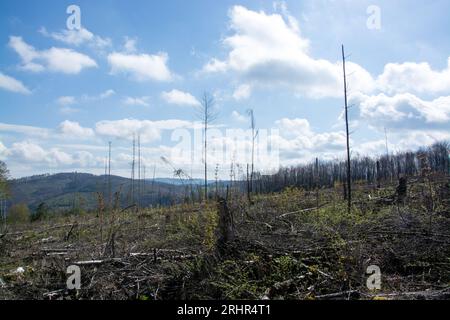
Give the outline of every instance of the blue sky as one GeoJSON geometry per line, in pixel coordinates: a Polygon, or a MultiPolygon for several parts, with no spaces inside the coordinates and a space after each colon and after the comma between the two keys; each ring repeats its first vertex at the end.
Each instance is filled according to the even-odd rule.
{"type": "MultiPolygon", "coordinates": [[[[262,1],[209,1],[205,0],[179,1],[11,1],[7,0],[0,3],[0,159],[6,162],[14,178],[35,174],[74,171],[103,173],[107,141],[113,142],[113,173],[129,176],[133,133],[142,137],[142,162],[148,167],[157,166],[158,176],[171,176],[171,169],[159,160],[162,155],[195,176],[201,176],[202,159],[180,156],[177,142],[170,139],[182,130],[194,133],[199,127],[196,109],[204,91],[212,93],[219,116],[212,126],[224,136],[211,136],[212,145],[219,146],[227,140],[226,130],[249,129],[248,109],[254,109],[257,126],[261,133],[269,132],[270,140],[279,150],[277,161],[262,156],[257,159],[257,167],[262,170],[309,161],[314,158],[331,159],[342,157],[345,146],[342,116],[343,104],[340,56],[340,46],[343,42],[347,49],[352,128],[352,153],[375,155],[385,152],[384,128],[388,133],[390,151],[397,151],[416,148],[440,140],[450,140],[450,43],[448,39],[450,3],[446,1],[373,1],[350,0],[262,1]],[[81,30],[67,30],[68,5],[77,5],[81,10],[81,30]],[[368,28],[368,20],[377,23],[375,28],[368,28]]],[[[219,163],[219,175],[224,178],[229,175],[229,160],[210,154],[211,179],[215,166],[219,163]]],[[[202,144],[194,141],[191,147],[196,155],[202,153],[202,144]]],[[[248,153],[248,140],[243,148],[236,147],[234,154],[248,153]]],[[[247,160],[235,159],[243,165],[247,160]]]]}

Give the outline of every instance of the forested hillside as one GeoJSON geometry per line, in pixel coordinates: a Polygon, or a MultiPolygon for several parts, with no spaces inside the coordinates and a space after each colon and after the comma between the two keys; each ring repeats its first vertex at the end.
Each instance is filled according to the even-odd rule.
{"type": "MultiPolygon", "coordinates": [[[[84,210],[93,210],[97,205],[99,193],[105,198],[109,198],[109,181],[107,176],[98,176],[82,173],[62,173],[53,175],[43,175],[24,178],[10,181],[10,189],[11,197],[8,202],[12,204],[22,203],[28,205],[31,210],[36,209],[41,203],[45,203],[47,206],[56,211],[67,211],[76,208],[84,210]]],[[[155,181],[136,181],[142,187],[140,199],[141,205],[145,206],[158,205],[169,205],[178,201],[180,194],[183,190],[183,186],[155,181]]],[[[119,194],[121,206],[125,206],[132,201],[130,198],[131,180],[126,178],[115,176],[111,176],[111,194],[119,194]]],[[[170,179],[165,180],[170,182],[170,179]]]]}

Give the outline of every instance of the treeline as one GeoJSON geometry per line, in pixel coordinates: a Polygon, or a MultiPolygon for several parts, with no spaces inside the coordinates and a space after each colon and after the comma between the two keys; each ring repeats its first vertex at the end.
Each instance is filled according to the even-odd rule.
{"type": "MultiPolygon", "coordinates": [[[[410,151],[406,152],[401,152],[394,155],[386,155],[376,158],[358,156],[351,159],[351,175],[352,181],[376,185],[386,181],[394,181],[403,176],[409,177],[431,172],[438,173],[448,174],[450,170],[449,147],[449,143],[445,142],[439,142],[427,148],[423,148],[415,152],[410,151]]],[[[276,174],[268,175],[256,174],[253,189],[258,193],[263,193],[278,192],[288,187],[294,187],[303,188],[307,190],[326,187],[332,187],[338,184],[345,185],[347,170],[347,161],[321,161],[317,159],[313,163],[285,168],[281,168],[276,174]]]]}

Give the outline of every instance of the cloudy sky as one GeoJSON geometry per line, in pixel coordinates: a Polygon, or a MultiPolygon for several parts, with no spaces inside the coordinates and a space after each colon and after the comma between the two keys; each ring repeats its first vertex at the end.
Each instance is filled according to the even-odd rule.
{"type": "MultiPolygon", "coordinates": [[[[171,0],[165,1],[121,0],[83,1],[44,1],[4,0],[0,4],[0,159],[6,162],[14,178],[35,174],[77,171],[99,174],[103,173],[108,141],[113,145],[112,171],[116,174],[129,177],[133,134],[141,135],[142,161],[148,169],[156,166],[158,177],[171,176],[171,169],[159,159],[163,155],[194,176],[200,176],[202,158],[189,156],[179,151],[180,139],[186,139],[186,133],[192,133],[189,146],[196,155],[202,153],[201,137],[195,138],[199,125],[196,111],[204,91],[214,96],[217,119],[213,124],[212,145],[217,148],[231,139],[226,131],[249,128],[248,109],[254,109],[257,127],[278,150],[279,164],[286,165],[306,162],[314,158],[333,159],[342,157],[345,147],[341,47],[344,43],[348,56],[349,91],[353,154],[379,155],[385,152],[385,128],[392,153],[450,139],[450,43],[448,39],[450,3],[446,0],[424,1],[399,0],[393,1],[338,0],[246,1],[171,0]],[[67,22],[73,16],[66,9],[75,4],[81,9],[80,28],[68,29],[67,22]]],[[[238,158],[244,148],[225,149],[226,157],[210,156],[211,172],[219,163],[219,175],[227,177],[231,160],[238,158]]],[[[256,168],[266,170],[277,161],[260,156],[256,168]]]]}

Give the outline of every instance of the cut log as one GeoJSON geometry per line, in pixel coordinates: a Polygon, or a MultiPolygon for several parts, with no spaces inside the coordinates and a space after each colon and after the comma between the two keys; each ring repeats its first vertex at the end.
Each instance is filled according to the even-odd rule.
{"type": "Polygon", "coordinates": [[[105,260],[92,260],[88,261],[80,261],[73,263],[76,265],[80,265],[78,266],[85,265],[100,265],[106,262],[105,260]]]}
{"type": "Polygon", "coordinates": [[[316,299],[323,300],[339,298],[344,297],[348,299],[353,298],[358,298],[359,296],[359,292],[356,290],[348,290],[350,291],[346,291],[329,294],[321,295],[315,297],[316,299]]]}

